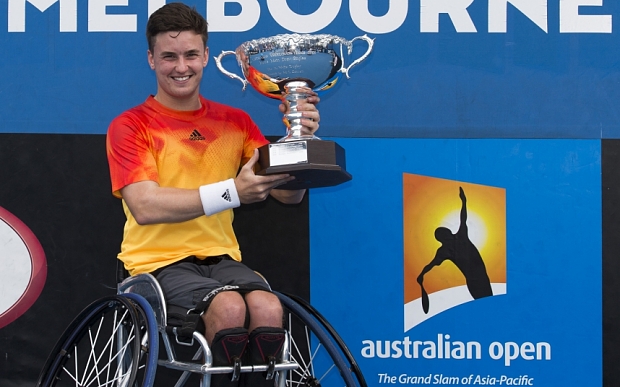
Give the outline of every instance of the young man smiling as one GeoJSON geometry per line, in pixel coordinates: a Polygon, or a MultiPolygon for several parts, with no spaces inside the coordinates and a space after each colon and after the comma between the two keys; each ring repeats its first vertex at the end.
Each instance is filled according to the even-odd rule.
{"type": "MultiPolygon", "coordinates": [[[[195,9],[180,3],[169,3],[153,13],[147,22],[148,62],[157,79],[157,92],[140,105],[123,113],[109,125],[107,140],[107,150],[114,196],[121,198],[127,219],[119,258],[131,274],[151,273],[157,277],[170,306],[190,310],[200,302],[207,309],[201,316],[206,337],[212,348],[215,365],[223,365],[243,358],[246,345],[252,362],[265,362],[265,348],[252,348],[262,340],[282,337],[282,309],[278,299],[258,275],[241,263],[241,255],[232,225],[233,208],[241,204],[262,201],[270,195],[284,203],[300,203],[306,191],[280,190],[276,188],[294,178],[286,174],[259,176],[253,172],[258,159],[258,148],[268,142],[248,115],[240,110],[205,99],[199,92],[204,67],[208,64],[207,22],[195,9]]],[[[297,108],[303,112],[304,134],[312,134],[318,129],[320,117],[315,105],[320,100],[313,94],[297,108]]],[[[212,380],[216,386],[229,381],[230,375],[213,375],[212,380]]],[[[263,380],[248,381],[254,386],[270,383],[263,380]]]]}

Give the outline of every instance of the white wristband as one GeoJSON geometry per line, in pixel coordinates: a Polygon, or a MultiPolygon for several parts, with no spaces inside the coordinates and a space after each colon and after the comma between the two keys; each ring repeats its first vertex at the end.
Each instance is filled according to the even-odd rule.
{"type": "Polygon", "coordinates": [[[209,216],[225,210],[235,208],[240,206],[240,201],[233,178],[227,180],[219,182],[201,186],[199,188],[200,197],[205,214],[209,216]]]}

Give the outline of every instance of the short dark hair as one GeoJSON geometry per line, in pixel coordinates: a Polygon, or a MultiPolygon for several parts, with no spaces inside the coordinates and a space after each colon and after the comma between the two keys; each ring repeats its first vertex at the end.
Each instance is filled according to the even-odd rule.
{"type": "Polygon", "coordinates": [[[190,7],[182,3],[169,3],[155,11],[149,18],[146,28],[146,34],[149,50],[153,52],[156,36],[163,32],[175,31],[179,32],[184,31],[192,31],[202,36],[203,42],[206,48],[208,37],[208,24],[204,17],[198,12],[195,7],[190,7]]]}

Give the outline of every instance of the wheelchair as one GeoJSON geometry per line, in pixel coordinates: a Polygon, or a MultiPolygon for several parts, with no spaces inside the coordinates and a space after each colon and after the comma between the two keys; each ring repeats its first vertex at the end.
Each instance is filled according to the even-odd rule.
{"type": "Polygon", "coordinates": [[[229,374],[232,380],[247,372],[261,372],[278,387],[368,387],[358,365],[344,342],[324,317],[308,303],[299,297],[274,291],[283,305],[285,335],[281,360],[265,365],[237,364],[229,366],[214,366],[211,350],[202,332],[193,331],[191,340],[179,340],[179,327],[168,325],[166,303],[161,289],[155,277],[149,274],[140,274],[123,279],[119,284],[116,295],[100,298],[86,307],[69,325],[52,350],[39,376],[37,387],[71,386],[76,387],[98,386],[121,387],[150,387],[154,385],[157,368],[162,367],[181,372],[174,387],[184,386],[192,375],[199,375],[200,387],[211,387],[211,374],[229,374]],[[180,360],[176,350],[184,347],[197,348],[191,360],[180,360]],[[159,348],[162,343],[166,356],[159,357],[159,348]]]}

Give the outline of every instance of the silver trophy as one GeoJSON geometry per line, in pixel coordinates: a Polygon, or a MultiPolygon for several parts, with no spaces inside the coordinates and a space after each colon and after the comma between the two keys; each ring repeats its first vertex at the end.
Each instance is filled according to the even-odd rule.
{"type": "Polygon", "coordinates": [[[346,171],[344,149],[332,141],[325,141],[313,135],[305,135],[301,133],[301,123],[302,113],[297,111],[298,101],[307,98],[309,92],[313,91],[319,94],[333,88],[340,80],[343,74],[348,78],[351,68],[367,58],[373,48],[374,40],[364,35],[349,41],[338,36],[322,34],[284,34],[248,41],[242,44],[234,51],[224,51],[218,56],[214,58],[218,69],[226,75],[242,82],[244,91],[248,83],[260,93],[268,97],[281,100],[289,106],[289,111],[284,117],[286,128],[286,135],[274,143],[259,148],[261,169],[256,173],[263,174],[288,173],[295,176],[296,180],[277,188],[292,189],[322,187],[336,185],[352,179],[351,175],[346,171]],[[229,55],[235,55],[243,77],[226,70],[222,64],[222,59],[229,55]],[[347,64],[353,50],[353,43],[357,40],[365,41],[368,47],[363,55],[347,64]]]}

